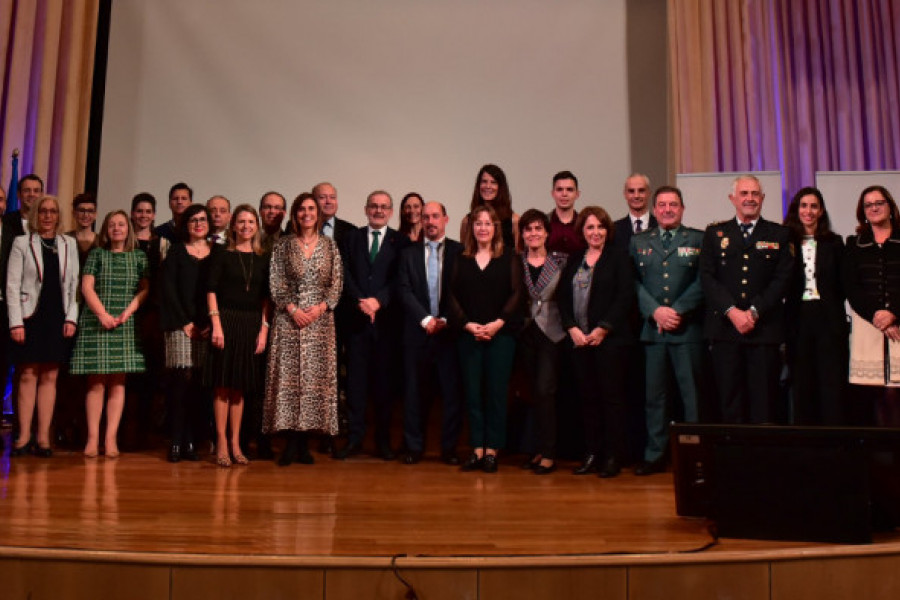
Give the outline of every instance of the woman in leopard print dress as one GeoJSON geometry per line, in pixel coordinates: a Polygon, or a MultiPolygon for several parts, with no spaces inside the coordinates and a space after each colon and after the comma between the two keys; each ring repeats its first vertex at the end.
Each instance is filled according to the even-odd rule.
{"type": "Polygon", "coordinates": [[[331,435],[338,434],[336,347],[333,311],[340,298],[343,284],[342,264],[337,246],[333,240],[319,234],[322,218],[317,204],[311,194],[303,193],[295,199],[290,210],[290,217],[296,233],[281,237],[274,247],[270,265],[270,286],[275,312],[267,372],[263,433],[283,432],[287,439],[286,449],[278,463],[286,466],[295,460],[308,464],[314,461],[307,448],[307,432],[321,432],[331,435]]]}

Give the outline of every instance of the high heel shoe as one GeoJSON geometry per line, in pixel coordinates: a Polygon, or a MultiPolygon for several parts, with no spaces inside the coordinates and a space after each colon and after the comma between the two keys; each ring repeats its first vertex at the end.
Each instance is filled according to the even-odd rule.
{"type": "Polygon", "coordinates": [[[217,455],[216,464],[221,467],[230,467],[232,463],[227,453],[226,455],[217,455]]]}
{"type": "Polygon", "coordinates": [[[14,444],[10,451],[10,457],[20,457],[32,452],[32,449],[34,445],[34,440],[30,440],[20,447],[14,444]]]}

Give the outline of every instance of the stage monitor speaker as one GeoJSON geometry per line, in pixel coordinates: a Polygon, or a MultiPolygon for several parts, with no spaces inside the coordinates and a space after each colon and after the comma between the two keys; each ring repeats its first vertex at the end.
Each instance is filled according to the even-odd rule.
{"type": "Polygon", "coordinates": [[[747,426],[676,424],[671,427],[677,510],[679,515],[708,517],[714,521],[721,537],[815,541],[841,543],[870,543],[873,529],[898,525],[900,519],[900,429],[747,426]]]}

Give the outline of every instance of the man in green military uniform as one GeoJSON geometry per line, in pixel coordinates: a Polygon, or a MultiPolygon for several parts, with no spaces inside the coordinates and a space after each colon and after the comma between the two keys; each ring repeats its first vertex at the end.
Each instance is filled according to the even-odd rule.
{"type": "Polygon", "coordinates": [[[668,424],[667,411],[671,404],[667,385],[670,375],[674,375],[682,398],[685,421],[697,422],[704,351],[703,340],[703,295],[699,273],[700,253],[704,232],[682,225],[684,205],[681,191],[676,187],[662,186],[653,194],[653,211],[659,226],[633,236],[629,250],[636,266],[638,303],[643,322],[640,337],[646,351],[646,420],[648,437],[643,460],[635,469],[636,475],[647,475],[665,470],[665,453],[668,443],[668,424]]]}

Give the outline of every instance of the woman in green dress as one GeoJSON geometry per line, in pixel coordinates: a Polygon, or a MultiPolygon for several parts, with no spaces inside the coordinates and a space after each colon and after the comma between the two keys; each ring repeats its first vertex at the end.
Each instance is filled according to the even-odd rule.
{"type": "Polygon", "coordinates": [[[88,375],[88,390],[86,398],[86,412],[88,432],[84,455],[91,459],[99,454],[100,422],[104,404],[104,395],[108,393],[105,453],[108,458],[118,457],[117,433],[124,406],[126,374],[145,370],[145,360],[135,332],[135,320],[133,316],[148,294],[148,261],[146,255],[137,246],[128,216],[122,209],[108,214],[104,220],[99,237],[100,246],[91,251],[83,268],[81,288],[87,309],[82,312],[79,327],[79,333],[70,367],[70,373],[88,375]]]}

